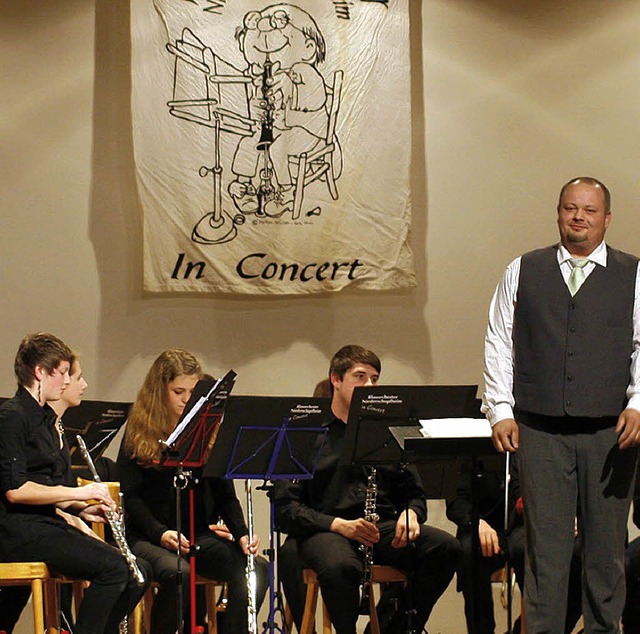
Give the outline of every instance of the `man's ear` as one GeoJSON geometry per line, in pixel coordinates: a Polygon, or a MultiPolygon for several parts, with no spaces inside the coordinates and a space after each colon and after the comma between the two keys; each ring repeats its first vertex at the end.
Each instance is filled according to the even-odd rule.
{"type": "Polygon", "coordinates": [[[338,375],[334,374],[330,374],[330,378],[331,384],[332,385],[334,389],[342,382],[342,380],[338,375]]]}

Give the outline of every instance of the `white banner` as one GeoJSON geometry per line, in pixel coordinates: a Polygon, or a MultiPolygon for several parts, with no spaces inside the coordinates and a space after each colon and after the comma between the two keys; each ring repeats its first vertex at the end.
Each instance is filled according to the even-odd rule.
{"type": "Polygon", "coordinates": [[[392,289],[415,286],[413,259],[408,243],[411,217],[409,185],[411,130],[408,0],[300,0],[294,4],[240,0],[132,0],[132,103],[135,161],[139,193],[144,215],[144,286],[147,291],[259,294],[302,294],[345,289],[392,289]]]}

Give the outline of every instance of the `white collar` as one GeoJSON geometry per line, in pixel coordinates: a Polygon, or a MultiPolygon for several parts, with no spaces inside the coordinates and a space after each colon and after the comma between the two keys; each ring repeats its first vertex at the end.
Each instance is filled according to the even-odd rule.
{"type": "MultiPolygon", "coordinates": [[[[607,250],[605,242],[603,241],[587,256],[586,260],[605,267],[607,266],[607,250]]],[[[557,256],[559,264],[562,264],[574,258],[573,257],[564,246],[560,243],[557,256]]]]}

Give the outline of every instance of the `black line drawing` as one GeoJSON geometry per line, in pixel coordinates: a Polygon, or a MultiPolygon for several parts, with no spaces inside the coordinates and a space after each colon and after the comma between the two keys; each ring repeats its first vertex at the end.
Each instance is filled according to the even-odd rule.
{"type": "Polygon", "coordinates": [[[200,177],[212,177],[212,211],[204,215],[193,228],[191,240],[201,244],[221,244],[234,239],[248,216],[269,220],[290,214],[291,221],[318,216],[322,210],[318,205],[305,210],[305,190],[316,181],[324,181],[332,200],[339,199],[337,184],[343,169],[342,154],[336,131],[344,76],[343,70],[334,70],[328,82],[317,68],[325,59],[325,40],[313,17],[299,6],[278,2],[259,11],[248,11],[236,32],[236,42],[245,59],[246,67],[240,70],[220,57],[188,28],[184,28],[180,38],[165,47],[175,57],[172,99],[167,103],[171,116],[213,129],[213,165],[199,167],[200,177]],[[235,135],[239,138],[233,156],[221,156],[221,137],[222,133],[235,135]],[[223,175],[222,157],[230,160],[230,175],[223,175]],[[223,176],[229,180],[225,196],[223,176]]]}

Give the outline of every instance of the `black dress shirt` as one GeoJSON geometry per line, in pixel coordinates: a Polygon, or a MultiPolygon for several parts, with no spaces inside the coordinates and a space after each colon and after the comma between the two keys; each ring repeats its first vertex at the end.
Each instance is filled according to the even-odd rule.
{"type": "Polygon", "coordinates": [[[6,491],[17,489],[28,481],[44,485],[70,485],[70,465],[67,451],[61,450],[59,436],[55,426],[56,414],[46,403],[42,408],[24,387],[20,387],[13,398],[6,401],[0,408],[0,498],[0,518],[8,513],[20,513],[55,516],[55,508],[54,504],[42,505],[10,504],[5,497],[6,491]]]}
{"type": "MultiPolygon", "coordinates": [[[[363,517],[368,477],[372,468],[363,465],[344,466],[339,464],[344,442],[346,423],[336,418],[324,425],[328,428],[326,435],[319,435],[316,447],[318,458],[314,477],[310,480],[277,480],[274,491],[277,523],[282,530],[296,537],[304,538],[316,533],[330,530],[330,525],[336,517],[348,520],[363,517]]],[[[381,520],[395,520],[407,508],[414,510],[420,523],[426,521],[427,511],[425,495],[416,472],[412,468],[406,469],[393,465],[377,466],[376,480],[377,488],[376,511],[381,520]]]]}
{"type": "MultiPolygon", "coordinates": [[[[121,446],[117,466],[123,494],[127,518],[127,538],[132,543],[143,539],[159,546],[162,534],[168,530],[176,530],[176,491],[174,484],[175,468],[163,466],[144,467],[129,457],[121,446]]],[[[221,518],[236,540],[248,533],[241,506],[235,493],[233,482],[222,478],[202,478],[201,470],[195,469],[191,481],[194,487],[194,524],[196,535],[210,532],[208,526],[221,518]]],[[[185,489],[181,495],[181,533],[189,535],[189,490],[185,489]]]]}

